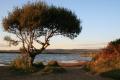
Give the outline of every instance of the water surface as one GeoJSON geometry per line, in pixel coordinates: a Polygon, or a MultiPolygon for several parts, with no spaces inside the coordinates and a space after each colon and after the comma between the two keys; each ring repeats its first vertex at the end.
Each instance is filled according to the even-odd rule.
{"type": "MultiPolygon", "coordinates": [[[[65,53],[67,54],[40,54],[36,56],[35,61],[35,62],[44,61],[42,62],[47,62],[52,60],[61,61],[61,62],[64,61],[90,61],[91,59],[91,57],[81,57],[80,54],[69,54],[65,53]]],[[[0,64],[8,64],[12,61],[20,56],[20,54],[15,53],[17,54],[9,53],[0,53],[0,64]]]]}

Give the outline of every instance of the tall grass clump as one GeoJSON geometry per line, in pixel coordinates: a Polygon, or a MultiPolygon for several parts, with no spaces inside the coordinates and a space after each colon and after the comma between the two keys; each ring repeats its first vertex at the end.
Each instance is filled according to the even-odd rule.
{"type": "Polygon", "coordinates": [[[29,73],[38,71],[44,68],[44,64],[41,62],[37,62],[32,65],[30,65],[26,56],[22,55],[23,56],[19,57],[12,61],[10,65],[13,71],[21,72],[25,73],[29,73]]]}
{"type": "Polygon", "coordinates": [[[11,65],[12,70],[20,72],[34,72],[35,70],[36,69],[32,66],[30,66],[28,62],[26,62],[28,61],[23,58],[19,57],[20,58],[16,58],[13,62],[12,60],[11,65]]]}

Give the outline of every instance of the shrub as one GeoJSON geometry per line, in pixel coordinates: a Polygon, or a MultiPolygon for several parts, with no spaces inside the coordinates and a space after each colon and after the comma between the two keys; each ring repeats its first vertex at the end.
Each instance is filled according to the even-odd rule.
{"type": "Polygon", "coordinates": [[[60,67],[57,61],[49,61],[47,65],[48,66],[59,67],[60,67]]]}
{"type": "Polygon", "coordinates": [[[60,73],[65,71],[65,69],[60,66],[59,65],[57,61],[49,61],[48,63],[43,70],[43,73],[60,73]]]}
{"type": "Polygon", "coordinates": [[[97,57],[96,60],[89,62],[85,67],[85,69],[91,71],[91,72],[101,74],[99,73],[105,72],[116,69],[120,69],[120,56],[116,57],[115,59],[115,57],[108,59],[110,58],[103,58],[105,57],[101,55],[103,54],[99,54],[100,57],[97,57]]]}

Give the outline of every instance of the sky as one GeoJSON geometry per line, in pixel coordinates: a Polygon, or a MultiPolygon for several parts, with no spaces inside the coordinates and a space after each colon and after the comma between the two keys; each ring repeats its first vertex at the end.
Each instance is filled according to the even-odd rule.
{"type": "MultiPolygon", "coordinates": [[[[83,29],[79,36],[73,40],[70,39],[62,36],[53,37],[50,42],[51,45],[47,48],[52,49],[89,49],[104,48],[107,44],[109,42],[116,39],[120,38],[120,0],[42,0],[40,1],[45,1],[48,5],[52,5],[62,7],[69,9],[76,14],[79,19],[81,20],[82,24],[81,24],[83,29]]],[[[7,17],[8,12],[11,12],[13,8],[17,6],[20,7],[25,4],[29,1],[32,2],[37,1],[39,0],[0,0],[0,36],[1,34],[0,41],[0,49],[19,49],[19,46],[15,47],[12,46],[12,47],[7,46],[7,41],[6,43],[3,39],[5,35],[7,35],[11,36],[11,34],[6,33],[2,28],[2,20],[6,15],[7,17]]]]}

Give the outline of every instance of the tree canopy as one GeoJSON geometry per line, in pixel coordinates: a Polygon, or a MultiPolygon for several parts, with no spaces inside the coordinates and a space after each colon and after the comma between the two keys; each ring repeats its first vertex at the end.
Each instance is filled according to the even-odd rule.
{"type": "Polygon", "coordinates": [[[35,49],[34,42],[36,42],[43,46],[38,50],[42,51],[47,48],[50,44],[49,43],[50,38],[56,35],[62,35],[71,39],[73,39],[78,36],[82,29],[80,20],[77,17],[71,10],[64,8],[52,6],[48,6],[48,5],[42,2],[36,2],[32,3],[29,3],[25,5],[24,4],[21,8],[15,7],[12,12],[9,12],[8,16],[4,17],[2,23],[3,21],[3,26],[4,30],[10,33],[12,33],[16,35],[19,39],[20,41],[17,42],[22,42],[23,46],[24,49],[26,53],[28,53],[30,57],[36,57],[34,56],[40,53],[34,54],[33,52],[36,48],[35,49]],[[43,42],[38,38],[43,37],[44,37],[44,41],[43,42]]]}
{"type": "Polygon", "coordinates": [[[120,45],[120,39],[116,39],[116,40],[110,42],[109,44],[116,45],[120,45]]]}

